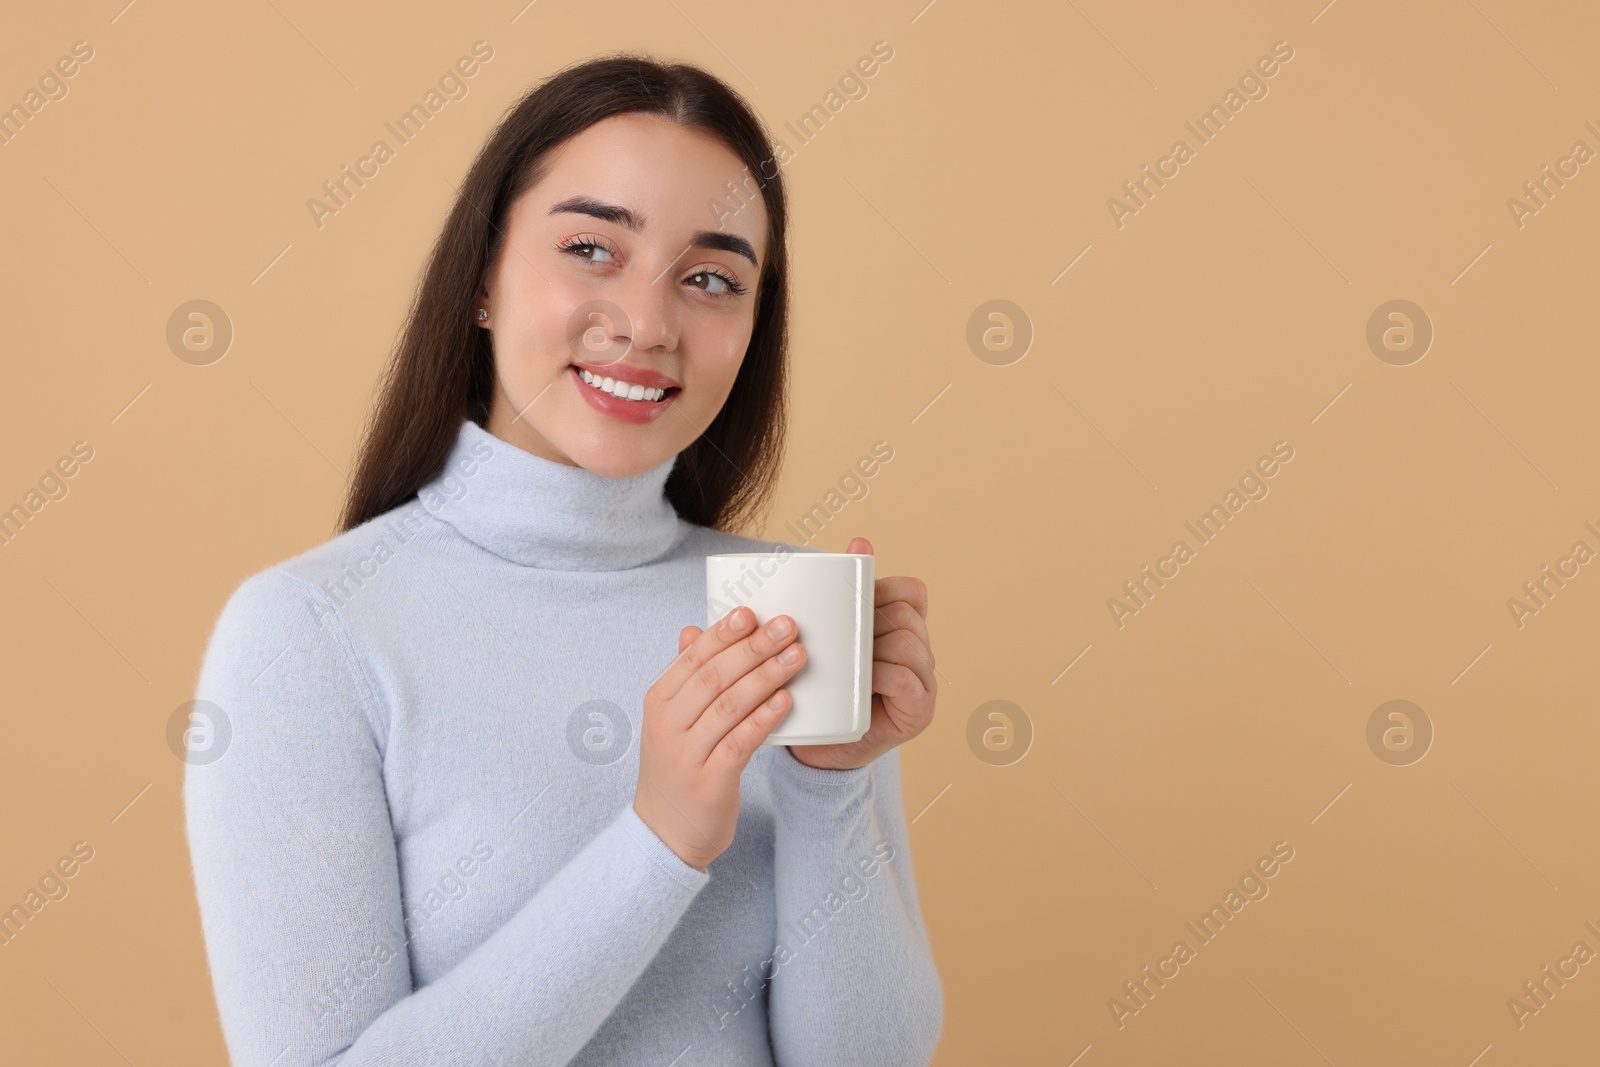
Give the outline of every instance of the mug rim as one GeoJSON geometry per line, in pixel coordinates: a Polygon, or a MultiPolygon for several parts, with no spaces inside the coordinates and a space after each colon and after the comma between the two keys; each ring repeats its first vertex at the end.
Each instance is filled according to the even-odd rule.
{"type": "Polygon", "coordinates": [[[873,553],[786,552],[779,550],[771,550],[763,552],[728,553],[707,554],[706,559],[769,557],[783,555],[791,559],[819,558],[823,559],[836,558],[875,558],[873,553]]]}

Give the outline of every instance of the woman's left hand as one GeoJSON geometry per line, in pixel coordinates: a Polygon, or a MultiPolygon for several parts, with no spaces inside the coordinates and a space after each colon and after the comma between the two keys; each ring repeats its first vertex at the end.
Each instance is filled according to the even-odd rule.
{"type": "MultiPolygon", "coordinates": [[[[934,718],[937,684],[927,627],[928,595],[926,584],[917,578],[897,576],[874,581],[874,659],[872,667],[872,708],[869,729],[859,741],[838,744],[787,746],[796,760],[813,768],[841,770],[863,767],[883,753],[920,734],[934,718]]],[[[852,553],[873,553],[869,540],[857,536],[846,551],[852,553]]]]}

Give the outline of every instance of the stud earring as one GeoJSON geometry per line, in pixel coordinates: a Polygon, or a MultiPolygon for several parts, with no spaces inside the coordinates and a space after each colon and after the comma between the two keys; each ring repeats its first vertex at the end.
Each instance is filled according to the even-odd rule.
{"type": "Polygon", "coordinates": [[[486,309],[479,308],[477,311],[477,319],[481,321],[488,319],[488,313],[486,309]]]}

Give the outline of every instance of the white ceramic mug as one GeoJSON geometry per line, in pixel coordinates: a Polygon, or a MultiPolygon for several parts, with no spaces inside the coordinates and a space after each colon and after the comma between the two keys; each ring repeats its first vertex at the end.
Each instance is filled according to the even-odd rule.
{"type": "Polygon", "coordinates": [[[860,740],[870,726],[874,603],[874,557],[870,554],[797,552],[786,548],[770,552],[720,554],[707,556],[707,629],[740,605],[751,608],[759,627],[778,615],[789,615],[798,626],[797,641],[805,647],[807,661],[784,686],[792,696],[789,711],[763,743],[770,745],[830,744],[860,740]]]}

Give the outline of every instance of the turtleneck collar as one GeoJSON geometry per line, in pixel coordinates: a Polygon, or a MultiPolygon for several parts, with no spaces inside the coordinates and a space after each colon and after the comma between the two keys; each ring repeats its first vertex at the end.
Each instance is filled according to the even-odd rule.
{"type": "Polygon", "coordinates": [[[544,569],[575,571],[621,570],[640,566],[664,555],[680,538],[679,518],[663,490],[676,463],[677,454],[652,469],[630,478],[613,478],[534,455],[491,434],[470,419],[463,419],[455,444],[442,472],[419,490],[419,500],[432,513],[478,545],[516,564],[544,569]]]}

